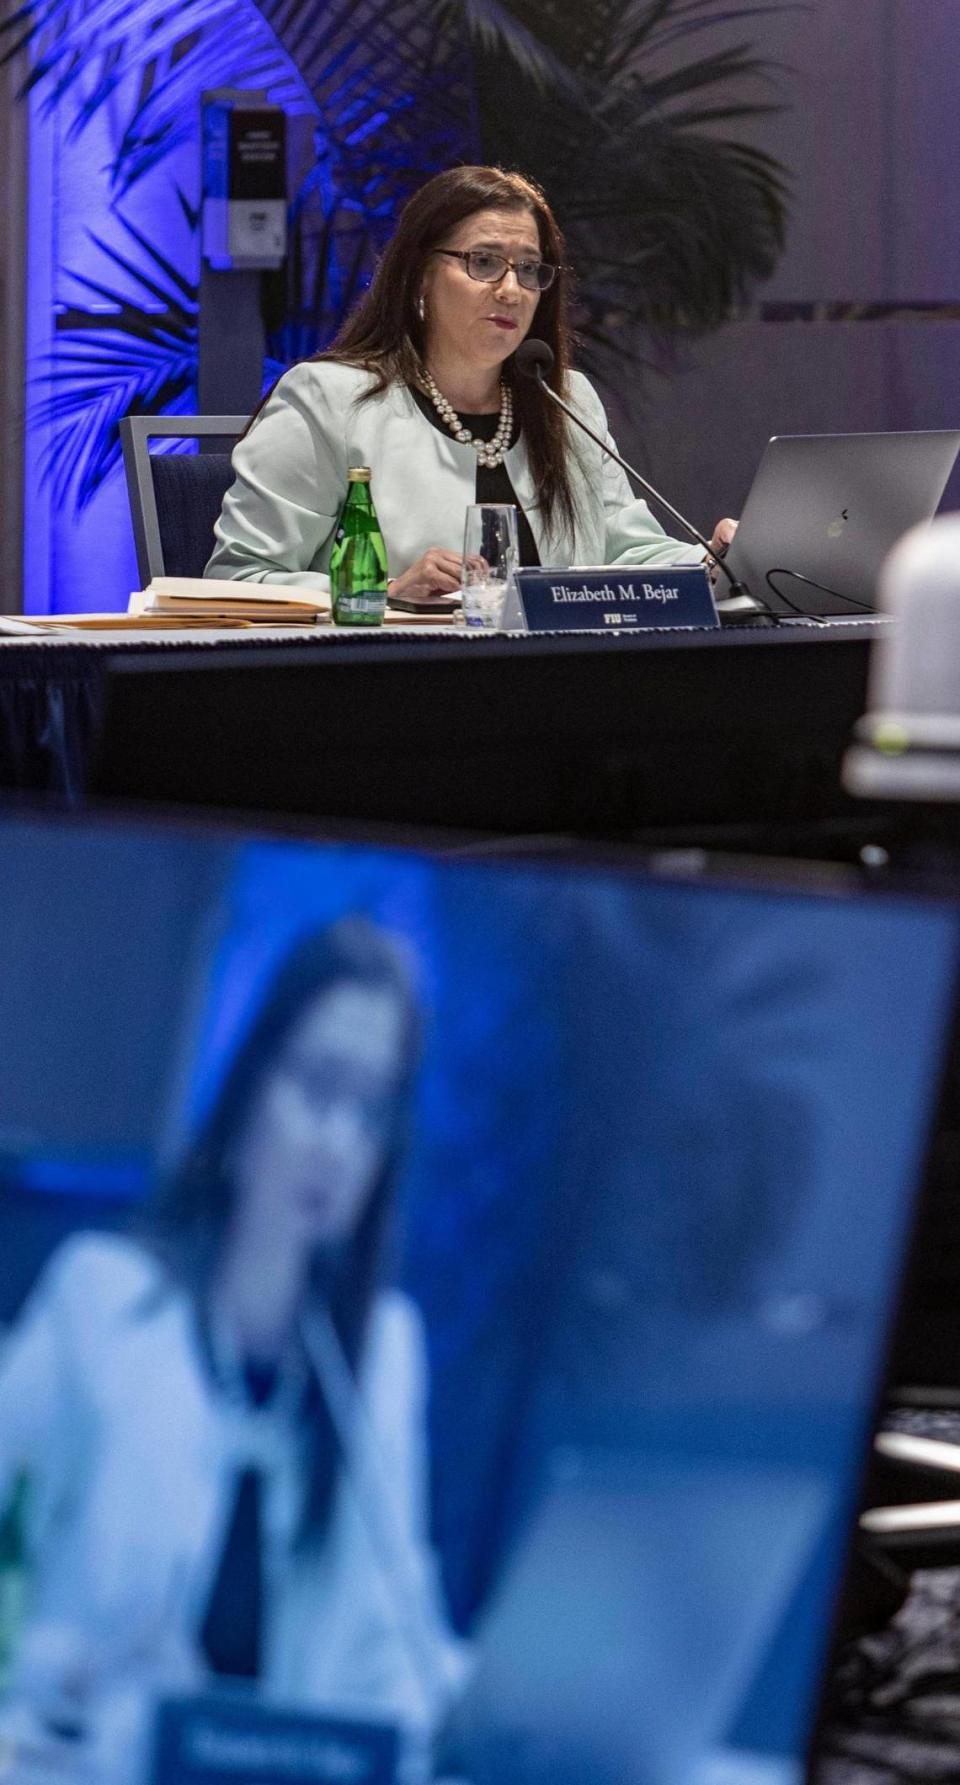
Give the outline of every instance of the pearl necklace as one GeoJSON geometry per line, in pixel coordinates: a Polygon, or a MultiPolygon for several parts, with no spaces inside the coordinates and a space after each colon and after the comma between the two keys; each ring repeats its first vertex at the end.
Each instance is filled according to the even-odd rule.
{"type": "Polygon", "coordinates": [[[480,465],[495,468],[502,463],[513,432],[513,405],[512,392],[504,380],[500,382],[500,410],[498,426],[493,437],[488,442],[473,436],[462,424],[454,408],[441,393],[429,371],[424,367],[422,377],[424,388],[441,419],[458,441],[471,446],[476,451],[480,465]]]}

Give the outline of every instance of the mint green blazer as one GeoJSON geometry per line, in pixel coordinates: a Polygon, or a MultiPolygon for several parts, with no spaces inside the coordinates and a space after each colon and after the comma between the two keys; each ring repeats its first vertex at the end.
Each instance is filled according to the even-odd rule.
{"type": "MultiPolygon", "coordinates": [[[[432,545],[462,551],[465,508],[475,500],[476,454],[472,448],[439,431],[420,411],[406,387],[398,384],[362,403],[357,400],[370,385],[369,374],[345,365],[317,361],[300,363],[284,375],[233,456],[234,479],[215,527],[216,546],[204,572],[207,577],[329,588],[328,569],[336,521],[347,492],[347,469],[356,464],[370,467],[372,492],[387,550],[389,575],[398,576],[432,545]]],[[[574,530],[557,517],[548,530],[540,511],[522,437],[504,459],[518,500],[527,514],[543,565],[658,564],[702,561],[702,549],[667,536],[644,501],[633,496],[624,473],[568,422],[571,479],[580,517],[574,530]]],[[[571,403],[596,432],[609,438],[604,407],[586,376],[571,374],[571,403]]]]}

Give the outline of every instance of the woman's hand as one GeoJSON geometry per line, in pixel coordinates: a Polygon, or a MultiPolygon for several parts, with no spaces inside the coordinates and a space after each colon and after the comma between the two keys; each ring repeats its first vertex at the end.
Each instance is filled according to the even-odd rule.
{"type": "Polygon", "coordinates": [[[722,557],[735,536],[739,522],[735,519],[727,517],[718,522],[712,534],[710,542],[712,554],[716,557],[722,557]]]}
{"type": "Polygon", "coordinates": [[[710,542],[711,555],[707,560],[707,566],[712,581],[716,582],[718,574],[717,560],[723,558],[737,531],[739,522],[729,516],[720,520],[714,529],[710,542]]]}
{"type": "Polygon", "coordinates": [[[460,592],[462,559],[460,554],[438,547],[430,547],[404,573],[389,582],[388,599],[393,597],[425,599],[434,596],[447,596],[460,592]]]}

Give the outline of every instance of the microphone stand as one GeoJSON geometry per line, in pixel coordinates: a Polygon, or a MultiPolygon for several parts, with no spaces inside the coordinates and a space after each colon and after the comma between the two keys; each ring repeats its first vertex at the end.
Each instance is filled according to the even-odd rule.
{"type": "Polygon", "coordinates": [[[420,1695],[425,1719],[455,1684],[446,1677],[441,1643],[424,1618],[423,1581],[411,1558],[409,1545],[396,1505],[396,1491],[361,1394],[351,1370],[328,1309],[302,1321],[301,1340],[322,1392],[342,1456],[347,1479],[356,1497],[359,1513],[375,1556],[400,1647],[420,1695]]]}
{"type": "Polygon", "coordinates": [[[542,364],[535,361],[528,370],[523,365],[519,368],[534,379],[555,404],[612,459],[695,540],[723,573],[730,585],[729,601],[737,600],[740,605],[739,610],[747,624],[754,615],[760,615],[778,624],[780,618],[764,603],[759,600],[735,577],[722,556],[715,555],[709,543],[697,529],[633,467],[627,462],[572,409],[552,388],[544,378],[542,364]]]}

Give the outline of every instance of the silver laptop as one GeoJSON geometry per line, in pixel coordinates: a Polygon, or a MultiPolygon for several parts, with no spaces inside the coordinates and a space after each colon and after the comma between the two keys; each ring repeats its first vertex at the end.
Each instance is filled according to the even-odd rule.
{"type": "MultiPolygon", "coordinates": [[[[829,1482],[812,1466],[770,1468],[756,1461],[617,1459],[571,1452],[561,1461],[481,1630],[476,1671],[460,1712],[460,1744],[472,1785],[803,1785],[800,1757],[731,1737],[764,1655],[789,1612],[834,1510],[829,1482]]],[[[780,1666],[780,1690],[790,1674],[780,1666]]]]}
{"type": "Polygon", "coordinates": [[[933,517],[960,449],[960,431],[919,431],[900,433],[773,437],[766,447],[743,510],[739,530],[726,558],[730,568],[755,598],[779,614],[799,613],[850,619],[873,607],[878,571],[889,550],[909,528],[933,517]]]}

